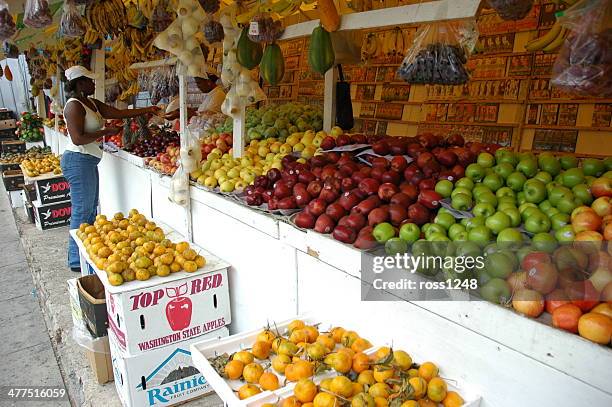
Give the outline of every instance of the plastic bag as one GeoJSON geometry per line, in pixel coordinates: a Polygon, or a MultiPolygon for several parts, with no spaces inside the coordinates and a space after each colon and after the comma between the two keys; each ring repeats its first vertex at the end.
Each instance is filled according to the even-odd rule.
{"type": "Polygon", "coordinates": [[[469,53],[473,49],[478,35],[475,22],[471,20],[436,22],[419,27],[414,43],[398,70],[398,75],[408,83],[417,84],[427,84],[458,85],[466,83],[469,79],[469,75],[465,67],[469,53]]]}
{"type": "Polygon", "coordinates": [[[594,0],[578,3],[573,7],[565,11],[563,16],[559,18],[560,23],[572,30],[563,44],[553,67],[552,84],[564,91],[582,96],[612,97],[612,33],[612,0],[594,0]]]}
{"type": "Polygon", "coordinates": [[[197,170],[202,159],[201,148],[201,143],[197,132],[191,132],[188,127],[184,132],[183,136],[184,138],[184,142],[180,149],[180,163],[186,172],[191,173],[197,170]]]}
{"type": "Polygon", "coordinates": [[[12,16],[9,11],[7,3],[3,0],[0,0],[0,40],[5,40],[13,36],[16,31],[16,27],[15,22],[12,16]]]}
{"type": "Polygon", "coordinates": [[[64,5],[62,17],[60,23],[60,34],[69,37],[80,37],[84,35],[86,31],[83,20],[75,3],[70,2],[66,2],[64,5]]]}
{"type": "Polygon", "coordinates": [[[23,21],[25,25],[34,28],[44,28],[52,23],[52,17],[47,0],[27,0],[25,7],[24,17],[23,21]]]}
{"type": "Polygon", "coordinates": [[[169,195],[169,200],[181,206],[186,206],[189,202],[190,196],[189,187],[190,189],[189,178],[189,174],[183,167],[182,162],[172,177],[170,182],[169,195]]]}
{"type": "Polygon", "coordinates": [[[496,11],[503,20],[520,20],[524,18],[529,12],[533,6],[535,0],[488,0],[488,4],[496,11]]]}

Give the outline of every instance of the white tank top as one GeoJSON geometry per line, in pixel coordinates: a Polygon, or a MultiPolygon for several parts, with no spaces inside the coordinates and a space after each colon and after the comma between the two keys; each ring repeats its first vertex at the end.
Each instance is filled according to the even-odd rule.
{"type": "MultiPolygon", "coordinates": [[[[76,98],[70,98],[65,105],[64,110],[68,104],[74,101],[80,103],[84,108],[86,113],[84,125],[84,131],[89,133],[97,131],[103,128],[105,122],[103,118],[97,110],[93,110],[76,98]]],[[[88,154],[96,157],[101,158],[103,153],[98,142],[94,141],[84,145],[75,145],[72,140],[69,133],[68,135],[68,142],[66,148],[67,151],[78,152],[84,154],[88,154]]]]}

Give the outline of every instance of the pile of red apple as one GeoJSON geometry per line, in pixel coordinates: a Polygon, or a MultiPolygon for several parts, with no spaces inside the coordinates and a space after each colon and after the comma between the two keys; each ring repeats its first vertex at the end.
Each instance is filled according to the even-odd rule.
{"type": "Polygon", "coordinates": [[[219,157],[226,153],[231,153],[233,143],[232,134],[226,133],[222,133],[220,134],[214,134],[203,139],[201,144],[202,160],[206,160],[208,156],[213,150],[218,149],[219,157]]]}
{"type": "Polygon", "coordinates": [[[173,175],[178,167],[178,162],[180,153],[180,149],[176,144],[172,144],[167,146],[164,152],[160,152],[153,158],[145,159],[145,164],[161,173],[169,175],[173,175]]]}
{"type": "Polygon", "coordinates": [[[303,164],[296,162],[293,156],[283,157],[283,170],[272,169],[265,175],[257,177],[252,185],[245,189],[247,205],[259,206],[266,202],[269,211],[301,209],[294,219],[296,226],[326,234],[331,233],[335,239],[362,249],[368,249],[378,245],[372,234],[374,226],[387,221],[397,228],[406,223],[424,224],[430,221],[440,205],[441,196],[433,190],[439,179],[458,179],[464,176],[465,167],[475,161],[478,153],[486,149],[495,150],[497,146],[472,143],[466,145],[459,134],[446,139],[430,134],[425,134],[415,138],[375,138],[372,148],[380,155],[393,154],[393,159],[372,156],[368,157],[369,165],[359,161],[350,153],[327,152],[313,157],[303,164]],[[410,164],[404,155],[411,157],[414,161],[410,164]]]}

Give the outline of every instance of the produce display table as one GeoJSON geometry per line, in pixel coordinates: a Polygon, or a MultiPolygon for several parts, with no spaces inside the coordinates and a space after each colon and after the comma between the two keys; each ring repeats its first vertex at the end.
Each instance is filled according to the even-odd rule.
{"type": "MultiPolygon", "coordinates": [[[[191,213],[195,243],[220,256],[232,265],[230,274],[232,318],[231,334],[261,328],[263,321],[280,321],[308,311],[339,312],[343,325],[354,326],[381,344],[394,340],[394,345],[412,350],[444,365],[444,376],[461,383],[470,383],[474,392],[483,396],[481,406],[554,405],[609,405],[612,401],[609,372],[612,361],[612,350],[550,327],[538,321],[522,317],[489,302],[412,302],[402,301],[362,302],[360,272],[363,253],[326,236],[300,229],[278,217],[251,209],[230,198],[191,186],[191,213]],[[518,386],[524,391],[515,392],[518,386]]],[[[166,193],[170,178],[137,167],[107,153],[100,177],[105,178],[107,170],[119,173],[119,169],[110,167],[115,163],[132,176],[139,171],[149,176],[149,199],[155,221],[179,222],[177,215],[185,211],[168,201],[166,193]]],[[[130,210],[126,202],[137,199],[134,189],[127,188],[120,200],[115,195],[119,210],[130,210]]],[[[129,178],[114,179],[116,185],[129,178]]],[[[141,175],[141,184],[146,184],[146,176],[141,175]]]]}

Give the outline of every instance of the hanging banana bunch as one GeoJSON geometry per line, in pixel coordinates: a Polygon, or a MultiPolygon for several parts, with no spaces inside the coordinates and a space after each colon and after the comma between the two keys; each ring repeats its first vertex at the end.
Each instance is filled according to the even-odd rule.
{"type": "Polygon", "coordinates": [[[85,18],[89,26],[94,30],[103,35],[117,35],[128,26],[128,21],[125,7],[121,0],[100,0],[87,4],[85,11],[85,18]]]}
{"type": "Polygon", "coordinates": [[[569,33],[569,30],[561,25],[557,20],[549,31],[542,36],[530,41],[525,44],[525,49],[530,52],[540,51],[549,52],[553,52],[560,48],[569,33]]]}

